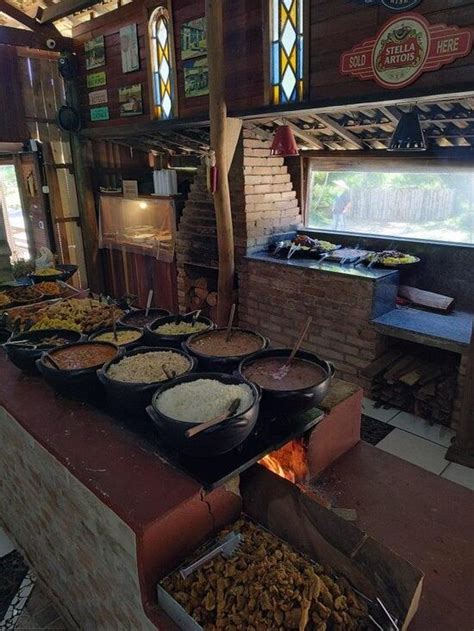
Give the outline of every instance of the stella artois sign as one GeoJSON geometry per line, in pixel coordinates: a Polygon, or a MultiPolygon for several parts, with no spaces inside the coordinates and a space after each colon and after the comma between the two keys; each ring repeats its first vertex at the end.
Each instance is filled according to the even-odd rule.
{"type": "Polygon", "coordinates": [[[350,0],[354,3],[366,6],[377,6],[381,5],[393,11],[405,11],[410,10],[419,5],[422,0],[350,0]]]}
{"type": "Polygon", "coordinates": [[[472,49],[472,33],[470,29],[461,29],[455,26],[447,26],[443,24],[431,25],[422,15],[411,13],[400,17],[395,17],[385,24],[375,39],[366,40],[341,56],[340,63],[340,73],[357,77],[363,80],[374,80],[384,88],[393,89],[402,88],[414,82],[421,74],[438,69],[444,65],[451,63],[456,59],[468,55],[472,49]]]}

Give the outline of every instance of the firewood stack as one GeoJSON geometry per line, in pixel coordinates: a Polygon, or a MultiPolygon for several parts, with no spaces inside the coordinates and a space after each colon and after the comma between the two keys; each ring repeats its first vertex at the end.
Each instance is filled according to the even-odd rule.
{"type": "Polygon", "coordinates": [[[199,277],[189,282],[193,284],[188,291],[187,298],[189,310],[195,310],[202,309],[202,315],[211,318],[214,322],[217,317],[217,308],[218,296],[216,291],[211,291],[208,284],[208,280],[204,277],[199,277]]]}
{"type": "Polygon", "coordinates": [[[388,404],[426,419],[430,422],[450,425],[457,386],[458,366],[456,357],[428,349],[422,349],[418,350],[413,347],[405,347],[395,350],[391,350],[368,366],[364,373],[368,377],[372,379],[372,398],[384,404],[388,404]]]}

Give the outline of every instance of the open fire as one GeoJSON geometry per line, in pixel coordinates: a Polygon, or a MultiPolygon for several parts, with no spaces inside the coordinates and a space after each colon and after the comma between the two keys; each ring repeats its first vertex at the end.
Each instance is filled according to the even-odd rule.
{"type": "Polygon", "coordinates": [[[258,463],[283,478],[289,480],[294,483],[298,482],[302,483],[306,481],[309,475],[309,471],[306,459],[306,450],[302,440],[293,440],[285,445],[280,449],[269,454],[260,460],[258,463]]]}

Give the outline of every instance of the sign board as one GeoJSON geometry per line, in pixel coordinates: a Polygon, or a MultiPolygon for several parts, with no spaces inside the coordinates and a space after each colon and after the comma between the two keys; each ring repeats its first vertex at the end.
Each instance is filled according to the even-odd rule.
{"type": "Polygon", "coordinates": [[[410,13],[390,20],[384,25],[376,37],[364,41],[343,54],[340,59],[340,73],[357,77],[362,80],[374,80],[386,89],[397,89],[402,88],[414,82],[424,73],[437,70],[443,66],[469,54],[472,49],[472,33],[470,29],[462,29],[456,26],[448,26],[441,24],[432,25],[422,16],[416,13],[410,13]]]}
{"type": "Polygon", "coordinates": [[[103,71],[95,73],[89,74],[87,76],[87,88],[92,88],[101,86],[106,85],[106,73],[103,71]]]}
{"type": "Polygon", "coordinates": [[[88,94],[89,101],[89,105],[98,105],[102,104],[107,103],[108,99],[108,94],[106,89],[102,89],[104,90],[93,91],[88,94]]]}
{"type": "Polygon", "coordinates": [[[102,107],[99,107],[91,108],[90,113],[90,117],[91,121],[100,121],[109,120],[109,108],[106,106],[102,107]]]}
{"type": "Polygon", "coordinates": [[[138,197],[138,182],[135,180],[122,180],[123,197],[134,198],[138,197]]]}
{"type": "Polygon", "coordinates": [[[399,12],[411,10],[420,4],[423,0],[349,0],[352,2],[360,5],[369,6],[383,6],[390,10],[399,12]]]}

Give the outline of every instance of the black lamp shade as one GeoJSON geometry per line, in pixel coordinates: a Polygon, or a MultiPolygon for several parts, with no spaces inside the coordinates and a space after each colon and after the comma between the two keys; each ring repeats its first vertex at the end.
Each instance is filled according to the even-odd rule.
{"type": "Polygon", "coordinates": [[[410,152],[421,151],[425,151],[427,147],[418,115],[414,110],[410,112],[403,113],[399,121],[388,148],[389,151],[405,151],[410,152]]]}

